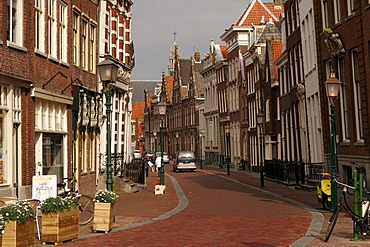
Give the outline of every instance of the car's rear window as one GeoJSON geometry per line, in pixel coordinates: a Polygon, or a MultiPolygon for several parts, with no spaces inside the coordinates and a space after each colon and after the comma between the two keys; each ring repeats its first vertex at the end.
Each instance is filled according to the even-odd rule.
{"type": "Polygon", "coordinates": [[[192,152],[180,152],[178,156],[180,158],[195,158],[195,154],[192,152]]]}

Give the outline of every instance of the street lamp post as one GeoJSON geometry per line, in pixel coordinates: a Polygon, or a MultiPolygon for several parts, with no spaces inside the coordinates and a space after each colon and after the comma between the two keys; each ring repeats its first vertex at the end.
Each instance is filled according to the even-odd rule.
{"type": "Polygon", "coordinates": [[[230,175],[230,126],[228,125],[225,126],[226,140],[226,147],[227,163],[227,175],[230,175]]]}
{"type": "Polygon", "coordinates": [[[176,154],[179,150],[179,144],[178,140],[179,138],[179,134],[180,133],[176,132],[176,154]]]}
{"type": "Polygon", "coordinates": [[[199,141],[200,153],[199,158],[200,156],[200,169],[203,169],[203,161],[202,156],[203,158],[202,151],[202,139],[204,135],[203,131],[201,130],[199,134],[199,141]]]}
{"type": "Polygon", "coordinates": [[[106,98],[106,103],[107,129],[107,144],[106,142],[107,164],[106,187],[108,191],[113,191],[112,165],[111,160],[111,104],[112,106],[111,99],[111,92],[113,85],[117,79],[117,75],[118,67],[109,57],[110,56],[105,56],[105,60],[104,60],[97,65],[99,72],[100,78],[103,84],[103,90],[105,94],[106,98]]]}
{"type": "Polygon", "coordinates": [[[157,131],[155,130],[153,131],[154,141],[154,153],[156,156],[157,144],[157,131]]]}
{"type": "Polygon", "coordinates": [[[332,71],[329,78],[328,79],[325,83],[326,91],[330,104],[330,108],[331,130],[331,211],[333,212],[335,209],[337,205],[337,195],[336,172],[336,151],[335,140],[336,136],[335,123],[335,100],[338,96],[341,83],[335,76],[335,73],[332,71]]]}
{"type": "Polygon", "coordinates": [[[163,159],[164,145],[164,123],[165,123],[164,119],[166,112],[166,102],[162,101],[157,104],[159,110],[159,114],[161,119],[160,133],[161,149],[161,162],[160,185],[165,185],[165,171],[163,159]]]}
{"type": "Polygon", "coordinates": [[[260,129],[259,133],[260,139],[260,159],[261,157],[260,164],[260,187],[264,187],[264,166],[263,159],[264,161],[263,152],[263,127],[264,114],[261,112],[260,111],[257,115],[257,125],[259,125],[260,129]]]}

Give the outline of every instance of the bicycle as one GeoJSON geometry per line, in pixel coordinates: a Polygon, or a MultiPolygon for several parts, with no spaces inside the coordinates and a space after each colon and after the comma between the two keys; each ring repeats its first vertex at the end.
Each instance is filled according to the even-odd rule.
{"type": "Polygon", "coordinates": [[[77,181],[76,179],[69,177],[70,178],[65,178],[62,180],[67,180],[71,185],[71,187],[68,191],[66,188],[66,184],[65,182],[57,184],[58,190],[58,196],[63,197],[61,198],[70,197],[77,197],[79,201],[79,224],[80,226],[85,225],[91,222],[94,216],[94,204],[93,200],[90,196],[78,193],[78,190],[75,189],[75,185],[77,181]]]}
{"type": "Polygon", "coordinates": [[[334,210],[329,220],[329,222],[325,236],[324,241],[327,242],[331,235],[336,224],[341,208],[344,208],[345,210],[351,217],[354,222],[354,230],[358,233],[362,235],[366,235],[370,234],[370,224],[369,220],[370,208],[369,206],[370,204],[368,200],[364,200],[359,203],[359,206],[366,205],[363,215],[358,215],[350,208],[346,199],[346,194],[353,195],[348,192],[348,189],[355,190],[355,187],[342,183],[335,179],[335,182],[343,187],[341,195],[337,205],[334,210]]]}

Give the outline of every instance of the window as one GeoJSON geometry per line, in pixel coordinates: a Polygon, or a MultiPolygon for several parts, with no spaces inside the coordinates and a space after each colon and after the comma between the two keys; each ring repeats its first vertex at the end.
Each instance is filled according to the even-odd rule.
{"type": "Polygon", "coordinates": [[[328,15],[328,1],[326,0],[322,0],[322,17],[323,29],[327,28],[329,26],[328,15]]]}
{"type": "Polygon", "coordinates": [[[68,47],[67,36],[67,7],[64,3],[60,2],[59,15],[59,59],[62,61],[67,63],[67,51],[68,47]]]}
{"type": "Polygon", "coordinates": [[[82,137],[82,143],[83,147],[81,151],[82,156],[81,158],[82,164],[81,168],[82,168],[81,172],[86,173],[88,171],[88,167],[87,163],[88,159],[87,155],[88,149],[88,140],[90,139],[88,131],[86,131],[81,133],[82,137]]]}
{"type": "Polygon", "coordinates": [[[293,3],[291,6],[291,12],[290,10],[291,15],[292,31],[293,32],[295,31],[297,27],[296,18],[295,18],[297,13],[295,11],[293,3]]]}
{"type": "Polygon", "coordinates": [[[91,24],[90,26],[89,35],[89,67],[90,65],[89,70],[90,72],[95,73],[96,63],[96,46],[95,42],[96,38],[96,26],[95,24],[91,24]]]}
{"type": "Polygon", "coordinates": [[[49,0],[48,17],[48,52],[49,56],[56,58],[57,56],[57,52],[56,41],[57,35],[56,24],[57,26],[56,19],[56,0],[49,0]]]}
{"type": "Polygon", "coordinates": [[[63,145],[63,135],[59,134],[43,133],[42,144],[42,149],[43,171],[43,175],[57,175],[57,182],[63,182],[63,145]]]}
{"type": "Polygon", "coordinates": [[[23,46],[23,34],[22,36],[23,30],[23,0],[8,0],[7,2],[8,6],[8,10],[7,29],[7,40],[19,46],[23,46]]]}
{"type": "Polygon", "coordinates": [[[81,65],[82,69],[83,69],[87,70],[88,66],[87,64],[87,60],[88,52],[87,54],[88,40],[88,23],[84,18],[82,21],[82,28],[81,37],[82,41],[81,46],[81,65]]]}
{"type": "Polygon", "coordinates": [[[21,88],[15,87],[13,90],[14,93],[13,98],[13,122],[16,123],[20,123],[21,121],[21,88]]]}
{"type": "Polygon", "coordinates": [[[265,108],[266,122],[270,122],[270,116],[271,118],[270,113],[270,99],[267,99],[265,103],[265,108]]]}
{"type": "Polygon", "coordinates": [[[290,12],[289,8],[286,12],[286,17],[287,23],[286,21],[287,31],[287,36],[289,36],[291,31],[291,21],[290,16],[290,12]]]}
{"type": "Polygon", "coordinates": [[[334,17],[335,23],[337,23],[341,21],[341,7],[340,9],[341,0],[334,0],[334,17]]]}
{"type": "Polygon", "coordinates": [[[65,105],[52,102],[36,100],[35,105],[35,126],[36,130],[40,131],[41,130],[50,131],[67,132],[67,116],[66,118],[67,111],[65,105]]]}
{"type": "Polygon", "coordinates": [[[338,78],[341,82],[340,95],[340,99],[341,117],[342,127],[343,141],[345,141],[349,140],[350,136],[349,136],[348,115],[348,111],[347,94],[347,90],[345,78],[345,70],[344,57],[339,57],[338,60],[338,78]]]}
{"type": "MultiPolygon", "coordinates": [[[[355,11],[355,5],[354,7],[355,3],[354,5],[355,0],[347,0],[347,4],[348,16],[352,15],[355,11]]],[[[370,3],[370,0],[367,2],[370,3]]]]}
{"type": "Polygon", "coordinates": [[[45,9],[44,4],[45,6],[44,0],[35,0],[35,49],[43,53],[45,53],[45,44],[44,40],[45,26],[45,19],[44,15],[45,9]]]}
{"type": "Polygon", "coordinates": [[[111,11],[110,9],[106,12],[105,25],[106,23],[105,36],[105,54],[109,54],[111,51],[110,46],[111,48],[111,42],[112,24],[110,12],[111,11]]]}
{"type": "Polygon", "coordinates": [[[73,62],[75,65],[79,65],[79,36],[80,28],[79,30],[80,21],[80,17],[78,13],[74,12],[73,15],[73,62]]]}
{"type": "Polygon", "coordinates": [[[358,54],[357,50],[353,50],[351,54],[352,60],[352,77],[353,83],[355,111],[355,116],[357,142],[363,140],[363,136],[362,115],[361,94],[361,88],[359,76],[358,54]]]}
{"type": "Polygon", "coordinates": [[[90,171],[94,171],[95,169],[95,164],[96,148],[96,133],[94,132],[92,132],[90,136],[90,165],[89,169],[90,171]]]}

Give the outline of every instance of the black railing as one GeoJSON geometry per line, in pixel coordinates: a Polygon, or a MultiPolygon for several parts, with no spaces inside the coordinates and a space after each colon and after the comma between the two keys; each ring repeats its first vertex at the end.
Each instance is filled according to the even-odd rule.
{"type": "Polygon", "coordinates": [[[290,161],[276,160],[265,160],[265,175],[266,177],[274,179],[291,184],[303,184],[307,183],[307,180],[319,179],[320,175],[323,171],[323,163],[307,163],[290,161]]]}
{"type": "Polygon", "coordinates": [[[144,159],[134,159],[129,163],[127,164],[124,170],[123,177],[131,180],[136,183],[143,184],[145,184],[145,164],[143,160],[144,159]]]}
{"type": "MultiPolygon", "coordinates": [[[[122,177],[126,179],[129,179],[136,183],[146,184],[145,183],[145,174],[146,170],[145,163],[143,159],[134,159],[130,162],[126,164],[124,161],[124,157],[123,153],[113,153],[111,157],[111,161],[113,170],[113,175],[115,176],[122,177]]],[[[99,172],[101,173],[105,173],[106,171],[106,161],[107,157],[105,154],[101,154],[100,157],[100,161],[99,172]]]]}

